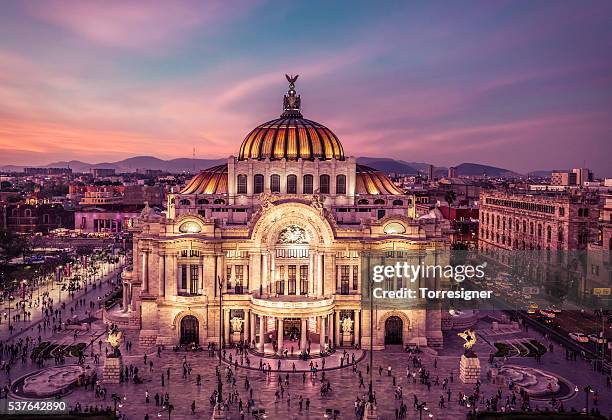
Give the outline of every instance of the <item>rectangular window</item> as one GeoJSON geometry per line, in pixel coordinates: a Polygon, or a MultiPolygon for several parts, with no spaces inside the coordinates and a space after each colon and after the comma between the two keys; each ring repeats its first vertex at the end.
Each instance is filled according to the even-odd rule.
{"type": "Polygon", "coordinates": [[[308,265],[301,265],[300,268],[300,294],[305,296],[308,292],[309,282],[309,276],[308,265]]]}
{"type": "Polygon", "coordinates": [[[330,190],[330,176],[325,174],[320,176],[320,181],[319,190],[321,194],[329,194],[330,190]]]}
{"type": "Polygon", "coordinates": [[[353,282],[352,289],[354,290],[358,290],[358,280],[359,274],[358,265],[354,265],[353,268],[353,282]]]}
{"type": "Polygon", "coordinates": [[[190,286],[189,293],[192,294],[197,294],[198,292],[199,269],[199,265],[192,264],[190,268],[190,286]]]}
{"type": "Polygon", "coordinates": [[[287,178],[287,193],[290,194],[297,194],[297,176],[295,175],[288,175],[287,178]]]}
{"type": "Polygon", "coordinates": [[[336,180],[336,194],[346,194],[346,176],[344,175],[337,175],[336,180]]]}
{"type": "Polygon", "coordinates": [[[270,183],[270,189],[272,193],[280,193],[280,176],[276,174],[272,175],[271,174],[270,183]]]}
{"type": "Polygon", "coordinates": [[[187,265],[185,264],[181,264],[181,288],[182,290],[186,290],[187,288],[187,274],[188,276],[187,265]]]}
{"type": "Polygon", "coordinates": [[[237,193],[240,194],[247,194],[247,175],[241,174],[239,175],[238,176],[237,189],[237,193]]]}
{"type": "Polygon", "coordinates": [[[226,268],[226,288],[227,290],[231,290],[231,279],[232,269],[230,265],[229,264],[226,268]]]}
{"type": "Polygon", "coordinates": [[[306,194],[312,194],[313,192],[313,176],[308,174],[303,176],[303,193],[306,194]]]}
{"type": "Polygon", "coordinates": [[[243,274],[244,272],[243,265],[236,265],[234,269],[235,271],[234,287],[236,295],[237,294],[242,294],[243,292],[243,274]]]}
{"type": "Polygon", "coordinates": [[[350,293],[349,292],[349,270],[350,266],[348,265],[342,265],[341,268],[341,294],[345,295],[350,293]]]}
{"type": "Polygon", "coordinates": [[[264,192],[264,176],[260,174],[256,174],[254,177],[254,192],[255,194],[259,194],[264,192]]]}
{"type": "Polygon", "coordinates": [[[276,285],[276,293],[280,295],[284,294],[284,266],[279,266],[278,269],[279,273],[279,277],[277,278],[276,285]]]}
{"type": "Polygon", "coordinates": [[[288,294],[293,295],[297,294],[296,293],[296,266],[294,265],[289,265],[288,268],[288,294]]]}

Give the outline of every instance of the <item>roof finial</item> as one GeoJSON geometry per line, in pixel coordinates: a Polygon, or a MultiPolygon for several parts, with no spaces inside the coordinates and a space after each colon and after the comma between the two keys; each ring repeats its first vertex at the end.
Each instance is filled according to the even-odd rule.
{"type": "Polygon", "coordinates": [[[284,95],[283,107],[284,111],[280,118],[302,118],[302,115],[300,111],[301,102],[300,95],[296,95],[295,83],[300,75],[291,76],[286,74],[286,78],[289,83],[289,88],[286,95],[284,95]]]}

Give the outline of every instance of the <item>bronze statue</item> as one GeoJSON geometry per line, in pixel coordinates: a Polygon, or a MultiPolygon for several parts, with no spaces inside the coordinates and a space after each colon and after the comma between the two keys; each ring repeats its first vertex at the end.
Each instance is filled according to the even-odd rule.
{"type": "Polygon", "coordinates": [[[477,357],[472,348],[477,340],[477,336],[475,330],[470,329],[458,334],[458,335],[465,340],[464,347],[464,355],[467,357],[477,357]]]}

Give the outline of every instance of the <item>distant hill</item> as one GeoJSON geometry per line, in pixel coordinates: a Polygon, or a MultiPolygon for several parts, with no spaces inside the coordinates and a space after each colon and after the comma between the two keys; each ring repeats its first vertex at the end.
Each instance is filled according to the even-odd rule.
{"type": "Polygon", "coordinates": [[[485,174],[488,176],[493,177],[516,176],[520,174],[507,169],[492,166],[473,163],[463,163],[457,166],[456,165],[457,171],[458,176],[479,176],[485,174]]]}
{"type": "MultiPolygon", "coordinates": [[[[201,159],[181,158],[165,160],[150,156],[136,156],[113,162],[88,163],[76,160],[53,162],[43,167],[69,167],[75,172],[88,172],[93,168],[108,168],[115,169],[117,173],[142,171],[147,169],[163,171],[173,173],[190,172],[202,170],[213,166],[225,163],[227,159],[201,159]]],[[[419,172],[427,176],[430,164],[422,162],[408,162],[389,158],[373,157],[358,157],[357,162],[377,169],[387,174],[391,173],[409,175],[415,175],[419,172]]],[[[474,163],[463,163],[457,166],[458,176],[477,176],[485,174],[492,177],[515,176],[519,174],[507,169],[474,163]]],[[[25,166],[7,165],[0,167],[0,171],[11,172],[22,172],[25,166]]],[[[439,178],[447,176],[447,167],[434,167],[434,175],[439,178]]],[[[537,173],[544,172],[550,175],[550,171],[536,171],[537,173]]]]}
{"type": "Polygon", "coordinates": [[[360,164],[366,165],[379,170],[385,173],[393,173],[400,174],[413,175],[417,174],[418,170],[411,166],[403,162],[388,158],[359,157],[356,161],[360,164]]]}
{"type": "MultiPolygon", "coordinates": [[[[163,171],[173,173],[190,172],[197,171],[226,162],[226,159],[199,159],[181,158],[165,160],[150,156],[137,156],[114,162],[88,163],[76,160],[53,162],[42,167],[70,168],[75,172],[88,172],[92,169],[97,168],[104,168],[115,169],[117,173],[126,172],[134,172],[147,169],[163,171]]],[[[0,167],[0,170],[8,172],[22,172],[26,166],[8,165],[0,167]]]]}

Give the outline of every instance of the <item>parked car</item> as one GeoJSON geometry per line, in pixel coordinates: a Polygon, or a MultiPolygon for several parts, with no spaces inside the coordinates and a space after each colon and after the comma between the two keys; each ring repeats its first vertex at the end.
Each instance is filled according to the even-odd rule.
{"type": "Polygon", "coordinates": [[[609,341],[606,338],[602,337],[598,334],[593,333],[588,335],[589,340],[597,344],[605,344],[609,341]]]}
{"type": "Polygon", "coordinates": [[[578,332],[571,332],[570,334],[569,332],[569,337],[574,340],[578,342],[587,342],[589,341],[589,337],[586,335],[582,333],[578,332]]]}

